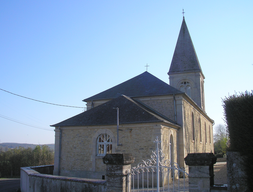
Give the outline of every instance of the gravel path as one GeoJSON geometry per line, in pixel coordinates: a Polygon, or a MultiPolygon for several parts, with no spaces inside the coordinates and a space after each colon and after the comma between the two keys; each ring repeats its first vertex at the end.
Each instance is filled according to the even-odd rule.
{"type": "Polygon", "coordinates": [[[216,162],[218,163],[214,164],[214,184],[227,184],[227,162],[216,162]]]}

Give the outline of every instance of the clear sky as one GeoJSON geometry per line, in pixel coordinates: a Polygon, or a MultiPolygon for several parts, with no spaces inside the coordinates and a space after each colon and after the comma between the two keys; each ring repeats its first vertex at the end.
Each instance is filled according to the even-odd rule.
{"type": "MultiPolygon", "coordinates": [[[[215,125],[224,124],[222,99],[237,92],[251,91],[253,80],[253,1],[219,0],[210,1],[196,0],[175,1],[169,0],[87,0],[71,1],[63,0],[23,1],[0,1],[0,88],[26,97],[53,103],[85,107],[85,103],[82,100],[140,74],[146,70],[145,65],[149,65],[148,71],[165,82],[170,83],[167,75],[183,18],[182,8],[185,12],[185,19],[200,63],[205,77],[205,89],[206,113],[215,121],[215,125]]],[[[54,143],[54,128],[50,126],[84,111],[82,108],[73,108],[50,105],[22,98],[0,90],[0,143],[7,142],[13,142],[43,144],[54,143]]]]}

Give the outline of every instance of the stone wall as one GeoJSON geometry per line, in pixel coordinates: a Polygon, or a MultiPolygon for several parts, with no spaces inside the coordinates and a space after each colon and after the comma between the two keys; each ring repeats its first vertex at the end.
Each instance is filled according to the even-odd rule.
{"type": "Polygon", "coordinates": [[[213,126],[212,122],[203,115],[200,111],[195,108],[186,100],[184,100],[184,107],[183,111],[184,115],[184,119],[185,139],[185,144],[186,154],[189,153],[209,153],[214,152],[213,139],[213,126]],[[193,124],[194,126],[194,134],[193,131],[193,124]],[[192,122],[192,118],[194,119],[192,122]]]}
{"type": "Polygon", "coordinates": [[[44,173],[52,172],[52,165],[47,166],[23,167],[21,169],[21,178],[20,180],[21,184],[21,192],[67,192],[71,191],[72,192],[129,192],[131,189],[131,175],[129,174],[131,171],[131,165],[134,161],[134,157],[130,154],[116,153],[108,154],[103,158],[103,162],[106,166],[106,180],[71,177],[58,176],[47,174],[42,174],[35,170],[39,170],[44,173]]]}
{"type": "Polygon", "coordinates": [[[175,120],[174,102],[173,97],[174,96],[162,96],[158,97],[152,97],[138,98],[139,100],[145,104],[158,112],[171,119],[171,120],[175,120]]]}
{"type": "Polygon", "coordinates": [[[241,191],[239,192],[244,192],[248,191],[247,182],[247,177],[245,171],[245,169],[243,163],[243,156],[241,156],[239,152],[235,152],[229,151],[227,153],[227,177],[228,187],[228,191],[234,192],[241,191]]]}
{"type": "MultiPolygon", "coordinates": [[[[173,139],[174,145],[173,150],[176,163],[177,159],[177,148],[176,144],[177,140],[177,132],[176,128],[171,128],[165,125],[163,126],[153,123],[154,124],[142,124],[120,125],[119,128],[119,142],[122,146],[117,146],[116,138],[117,134],[117,130],[116,126],[106,126],[98,127],[100,126],[88,127],[70,127],[62,128],[60,170],[60,175],[65,176],[69,176],[93,178],[102,179],[105,174],[105,166],[102,161],[103,156],[97,156],[97,151],[96,147],[97,137],[102,133],[107,133],[113,138],[113,147],[112,152],[131,153],[135,158],[134,166],[143,160],[150,158],[153,149],[155,151],[155,145],[154,141],[157,135],[161,139],[162,134],[162,146],[168,146],[171,136],[173,139]]],[[[168,147],[164,150],[167,157],[169,152],[168,147]]]]}
{"type": "Polygon", "coordinates": [[[104,180],[87,179],[81,178],[75,178],[59,176],[45,174],[41,174],[33,169],[29,167],[25,167],[21,168],[21,181],[20,186],[21,192],[69,192],[67,191],[76,192],[84,191],[95,192],[102,192],[106,191],[106,181],[104,180]]]}
{"type": "Polygon", "coordinates": [[[178,130],[176,129],[172,129],[165,126],[163,126],[161,131],[162,135],[161,140],[161,148],[164,153],[165,160],[166,159],[167,159],[171,161],[171,163],[178,163],[177,144],[177,134],[178,130]],[[171,153],[171,158],[170,156],[171,153]]]}
{"type": "Polygon", "coordinates": [[[43,165],[41,166],[37,166],[31,167],[32,169],[42,174],[53,174],[54,165],[43,165]]]}
{"type": "Polygon", "coordinates": [[[190,83],[191,91],[191,96],[190,96],[195,102],[200,107],[205,111],[204,100],[204,90],[201,89],[204,88],[200,85],[204,83],[204,78],[202,74],[197,72],[198,73],[193,73],[171,74],[169,75],[170,83],[171,86],[176,88],[176,89],[180,90],[180,83],[183,81],[187,81],[190,83]]]}

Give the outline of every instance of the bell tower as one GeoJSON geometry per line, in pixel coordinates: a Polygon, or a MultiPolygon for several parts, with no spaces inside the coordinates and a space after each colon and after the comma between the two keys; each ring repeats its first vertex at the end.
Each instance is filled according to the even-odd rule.
{"type": "Polygon", "coordinates": [[[204,76],[195,51],[185,20],[184,16],[183,19],[176,46],[170,67],[168,74],[169,76],[170,85],[186,93],[201,109],[205,111],[204,88],[204,81],[205,77],[204,76]]]}

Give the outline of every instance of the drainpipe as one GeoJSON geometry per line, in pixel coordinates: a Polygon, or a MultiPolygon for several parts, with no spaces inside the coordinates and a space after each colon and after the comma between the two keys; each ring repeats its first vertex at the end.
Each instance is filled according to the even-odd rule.
{"type": "Polygon", "coordinates": [[[92,99],[91,104],[91,108],[94,108],[94,104],[92,99]]]}
{"type": "Polygon", "coordinates": [[[117,108],[119,107],[113,108],[117,110],[117,146],[121,146],[123,145],[119,143],[119,108],[117,108]]]}

